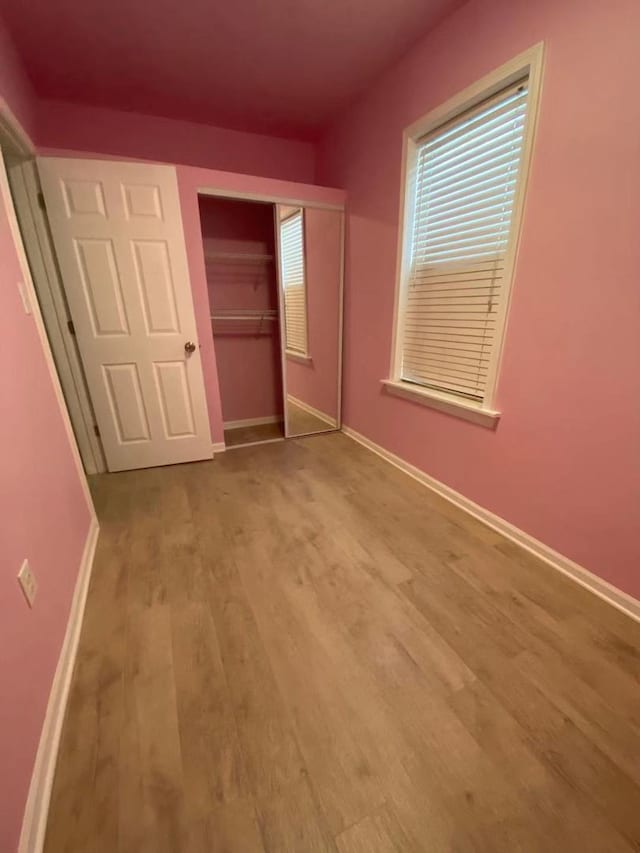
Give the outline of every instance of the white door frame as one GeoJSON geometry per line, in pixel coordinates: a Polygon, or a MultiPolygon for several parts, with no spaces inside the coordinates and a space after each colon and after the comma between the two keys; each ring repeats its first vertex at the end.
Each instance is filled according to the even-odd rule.
{"type": "Polygon", "coordinates": [[[33,283],[46,331],[47,338],[63,393],[67,411],[72,424],[74,436],[86,474],[103,473],[106,468],[101,442],[95,431],[95,418],[76,342],[69,325],[70,317],[50,235],[46,213],[40,205],[40,187],[35,161],[36,151],[32,143],[7,106],[3,103],[0,107],[0,143],[5,153],[5,163],[15,212],[19,225],[21,241],[27,257],[33,283]]]}
{"type": "MultiPolygon", "coordinates": [[[[98,523],[86,476],[72,424],[41,312],[17,219],[6,170],[0,161],[0,194],[7,210],[8,221],[19,262],[24,285],[44,355],[63,422],[69,441],[74,461],[93,524],[98,523]]],[[[32,142],[6,103],[3,99],[0,103],[0,145],[10,164],[35,157],[35,148],[32,142]]]]}

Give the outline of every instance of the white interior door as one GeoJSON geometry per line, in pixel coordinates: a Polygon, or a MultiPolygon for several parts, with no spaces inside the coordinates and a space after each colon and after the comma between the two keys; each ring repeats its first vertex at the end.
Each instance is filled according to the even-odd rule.
{"type": "Polygon", "coordinates": [[[182,224],[176,175],[174,167],[119,162],[45,157],[37,160],[52,235],[109,469],[115,471],[212,458],[212,447],[182,224]]]}

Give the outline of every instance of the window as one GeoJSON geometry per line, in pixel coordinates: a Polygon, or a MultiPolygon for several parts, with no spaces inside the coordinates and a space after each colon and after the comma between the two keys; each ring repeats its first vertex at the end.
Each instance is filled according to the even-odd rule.
{"type": "Polygon", "coordinates": [[[452,403],[456,408],[487,413],[494,420],[498,413],[492,409],[496,375],[504,329],[522,193],[523,173],[531,123],[529,70],[486,93],[452,114],[450,109],[432,128],[409,138],[403,256],[398,309],[392,385],[410,395],[411,390],[433,400],[452,403]]]}
{"type": "Polygon", "coordinates": [[[282,283],[284,294],[285,318],[285,341],[286,349],[290,353],[307,356],[307,324],[304,251],[304,219],[302,210],[298,210],[281,221],[280,226],[281,260],[282,283]]]}

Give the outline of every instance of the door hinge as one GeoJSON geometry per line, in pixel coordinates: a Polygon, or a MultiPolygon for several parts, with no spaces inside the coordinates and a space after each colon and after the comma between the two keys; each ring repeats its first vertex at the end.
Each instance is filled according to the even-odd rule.
{"type": "Polygon", "coordinates": [[[42,191],[39,191],[37,195],[38,205],[39,206],[41,210],[46,211],[46,205],[44,195],[42,191]]]}
{"type": "Polygon", "coordinates": [[[71,335],[74,336],[76,335],[75,328],[73,321],[74,320],[68,319],[67,324],[68,330],[71,335]]]}
{"type": "Polygon", "coordinates": [[[94,425],[94,432],[96,437],[100,438],[100,431],[98,426],[96,425],[94,425]]]}

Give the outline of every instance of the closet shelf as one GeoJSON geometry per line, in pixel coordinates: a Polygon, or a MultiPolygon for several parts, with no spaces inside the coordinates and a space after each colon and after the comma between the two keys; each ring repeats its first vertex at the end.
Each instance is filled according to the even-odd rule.
{"type": "Polygon", "coordinates": [[[265,263],[273,260],[273,254],[249,253],[216,252],[204,254],[207,261],[216,261],[233,263],[234,262],[261,263],[265,263]]]}

